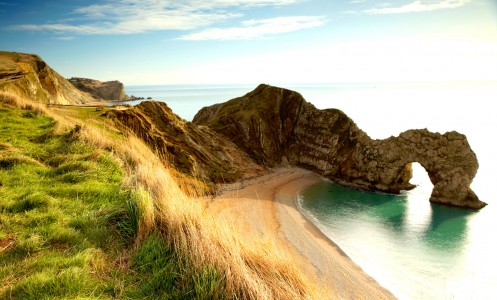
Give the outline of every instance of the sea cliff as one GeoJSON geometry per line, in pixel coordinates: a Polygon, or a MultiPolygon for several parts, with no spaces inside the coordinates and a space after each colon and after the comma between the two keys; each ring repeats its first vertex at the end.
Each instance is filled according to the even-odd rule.
{"type": "Polygon", "coordinates": [[[76,89],[73,85],[47,65],[38,55],[0,51],[0,91],[10,92],[17,95],[40,102],[48,104],[81,104],[94,101],[96,100],[89,94],[76,89]]]}
{"type": "Polygon", "coordinates": [[[98,80],[85,78],[73,77],[68,79],[76,88],[91,95],[95,98],[101,100],[108,100],[123,101],[130,100],[130,98],[125,92],[123,83],[116,80],[103,82],[98,80]]]}
{"type": "Polygon", "coordinates": [[[297,92],[262,84],[253,91],[241,97],[226,102],[201,109],[193,119],[194,124],[206,126],[233,142],[258,163],[266,167],[272,167],[289,164],[309,169],[338,183],[363,190],[397,193],[415,187],[408,182],[412,176],[411,162],[419,162],[426,170],[434,186],[430,201],[437,203],[477,209],[486,206],[469,187],[478,169],[478,162],[465,136],[456,132],[450,132],[443,134],[430,132],[426,129],[410,130],[384,140],[373,140],[339,109],[318,110],[297,92]]]}

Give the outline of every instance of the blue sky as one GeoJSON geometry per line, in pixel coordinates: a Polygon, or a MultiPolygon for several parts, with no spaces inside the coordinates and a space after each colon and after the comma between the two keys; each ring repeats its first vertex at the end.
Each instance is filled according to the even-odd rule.
{"type": "Polygon", "coordinates": [[[274,84],[297,83],[405,81],[497,80],[497,0],[346,0],[342,1],[318,0],[185,0],[181,1],[159,0],[100,0],[24,1],[0,0],[0,50],[37,53],[64,77],[78,76],[105,80],[118,79],[126,84],[255,83],[264,82],[274,84]]]}

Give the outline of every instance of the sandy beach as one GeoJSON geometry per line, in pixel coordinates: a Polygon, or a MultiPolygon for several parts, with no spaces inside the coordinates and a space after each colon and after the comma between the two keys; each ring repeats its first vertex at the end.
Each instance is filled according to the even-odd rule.
{"type": "Polygon", "coordinates": [[[320,177],[309,171],[297,168],[279,168],[255,177],[247,178],[239,182],[223,186],[215,197],[207,202],[206,209],[239,227],[248,234],[255,234],[262,238],[274,240],[280,247],[284,247],[293,253],[300,268],[306,272],[312,277],[316,276],[321,281],[322,285],[329,289],[332,297],[343,299],[396,299],[392,294],[364,272],[334,243],[329,239],[311,222],[299,211],[296,200],[300,191],[308,186],[321,181],[320,177]]]}

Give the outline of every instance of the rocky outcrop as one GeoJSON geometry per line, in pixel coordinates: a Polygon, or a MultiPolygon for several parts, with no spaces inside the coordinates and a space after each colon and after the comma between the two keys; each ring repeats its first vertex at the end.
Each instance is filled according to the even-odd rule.
{"type": "Polygon", "coordinates": [[[238,180],[243,175],[259,172],[263,169],[256,164],[242,151],[231,142],[224,139],[216,133],[205,127],[195,125],[180,118],[163,102],[146,101],[128,109],[111,111],[107,114],[121,129],[129,130],[148,144],[164,162],[171,165],[180,172],[188,176],[197,178],[206,183],[226,183],[238,180]]]}
{"type": "Polygon", "coordinates": [[[125,95],[124,86],[121,82],[117,81],[110,81],[104,82],[92,79],[75,77],[68,79],[75,87],[84,92],[91,94],[95,98],[101,100],[110,100],[125,101],[130,99],[129,95],[125,95]]]}
{"type": "Polygon", "coordinates": [[[290,164],[310,169],[338,183],[360,189],[394,193],[413,188],[409,181],[412,175],[411,162],[418,162],[425,168],[434,186],[430,201],[450,205],[478,209],[486,205],[475,195],[470,186],[478,168],[476,156],[471,149],[465,136],[456,132],[442,134],[430,132],[426,130],[410,130],[384,140],[373,140],[364,132],[346,115],[342,111],[335,109],[318,110],[311,104],[305,101],[299,93],[266,85],[260,85],[253,91],[242,97],[204,108],[198,112],[193,121],[196,125],[205,125],[230,140],[244,151],[259,164],[269,167],[285,164],[290,164]]]}
{"type": "Polygon", "coordinates": [[[80,104],[95,101],[92,96],[75,88],[74,86],[52,69],[37,55],[0,51],[0,91],[12,92],[17,95],[38,101],[43,103],[58,104],[80,104]]]}

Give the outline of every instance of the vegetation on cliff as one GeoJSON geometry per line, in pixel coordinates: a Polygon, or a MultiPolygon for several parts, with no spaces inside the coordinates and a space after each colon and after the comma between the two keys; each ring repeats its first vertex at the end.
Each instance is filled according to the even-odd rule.
{"type": "MultiPolygon", "coordinates": [[[[173,176],[172,166],[159,159],[150,148],[128,131],[118,130],[98,111],[93,108],[47,107],[3,92],[0,96],[0,110],[3,133],[0,137],[0,246],[0,297],[24,299],[54,298],[114,298],[213,299],[227,298],[244,299],[285,299],[320,298],[324,294],[293,265],[291,255],[267,241],[245,236],[229,225],[205,213],[201,201],[190,196],[195,190],[187,191],[180,189],[182,179],[173,176]]],[[[182,185],[186,190],[192,186],[182,185]]]]}
{"type": "Polygon", "coordinates": [[[222,138],[216,133],[206,127],[197,126],[180,118],[163,102],[145,101],[134,107],[124,110],[117,110],[109,111],[106,115],[115,122],[117,126],[123,130],[130,130],[138,137],[147,143],[162,160],[172,165],[174,170],[178,171],[185,179],[190,178],[196,185],[205,187],[205,191],[214,191],[216,183],[228,183],[236,181],[242,177],[251,175],[263,169],[255,163],[233,143],[222,138]]]}

